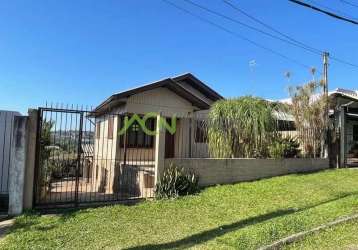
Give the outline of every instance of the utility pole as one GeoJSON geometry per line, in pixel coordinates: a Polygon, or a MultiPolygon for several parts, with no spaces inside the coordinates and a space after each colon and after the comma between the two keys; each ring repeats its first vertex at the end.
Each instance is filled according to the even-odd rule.
{"type": "Polygon", "coordinates": [[[328,86],[328,63],[329,53],[327,52],[323,52],[323,89],[325,101],[325,112],[324,117],[325,127],[324,125],[325,131],[325,140],[324,153],[324,157],[327,158],[329,157],[329,143],[330,145],[329,138],[330,138],[329,133],[329,105],[328,86]]]}

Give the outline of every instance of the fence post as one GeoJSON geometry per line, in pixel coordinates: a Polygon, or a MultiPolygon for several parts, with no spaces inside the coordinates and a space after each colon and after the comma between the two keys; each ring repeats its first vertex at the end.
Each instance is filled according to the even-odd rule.
{"type": "Polygon", "coordinates": [[[159,181],[164,170],[165,158],[165,129],[161,124],[161,122],[162,116],[160,112],[157,116],[156,121],[156,126],[155,147],[155,183],[156,185],[159,181]]]}
{"type": "Polygon", "coordinates": [[[28,117],[27,132],[26,130],[27,136],[27,145],[26,158],[25,175],[24,198],[24,209],[31,209],[33,206],[34,184],[34,179],[36,151],[37,134],[38,122],[38,110],[34,109],[29,109],[28,112],[29,119],[28,117]]]}
{"type": "Polygon", "coordinates": [[[26,149],[26,138],[27,116],[14,116],[14,122],[12,134],[13,142],[11,146],[11,162],[9,172],[9,209],[8,211],[9,215],[18,215],[22,213],[23,209],[23,203],[25,171],[26,149]]]}

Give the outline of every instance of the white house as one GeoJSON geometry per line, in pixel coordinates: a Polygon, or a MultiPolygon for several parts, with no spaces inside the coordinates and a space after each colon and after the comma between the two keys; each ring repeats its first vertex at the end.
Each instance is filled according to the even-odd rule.
{"type": "MultiPolygon", "coordinates": [[[[172,118],[176,116],[176,130],[173,135],[166,129],[165,136],[165,158],[186,157],[202,157],[208,154],[206,143],[195,136],[200,128],[200,124],[193,123],[193,117],[205,117],[212,103],[224,98],[192,74],[188,73],[178,76],[164,79],[122,92],[113,95],[106,100],[92,111],[92,116],[96,117],[96,131],[94,147],[94,166],[92,170],[92,179],[96,180],[96,189],[115,193],[117,189],[124,190],[123,186],[133,183],[140,184],[137,192],[143,192],[143,187],[153,188],[153,184],[155,155],[157,150],[155,143],[155,135],[146,134],[136,121],[123,134],[118,133],[123,128],[125,116],[130,118],[135,114],[141,117],[149,113],[160,114],[161,118],[167,121],[168,125],[172,125],[172,118]],[[133,182],[130,178],[135,178],[139,181],[133,182]]],[[[146,127],[150,130],[155,131],[156,124],[156,118],[151,118],[146,121],[146,127]]],[[[127,190],[136,190],[132,186],[127,190]]]]}

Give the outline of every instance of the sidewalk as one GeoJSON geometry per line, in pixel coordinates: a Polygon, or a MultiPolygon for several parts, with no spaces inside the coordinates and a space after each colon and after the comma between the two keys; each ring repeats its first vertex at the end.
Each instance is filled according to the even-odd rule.
{"type": "Polygon", "coordinates": [[[15,219],[9,219],[1,221],[2,218],[0,218],[0,240],[4,237],[9,229],[14,223],[15,219]]]}

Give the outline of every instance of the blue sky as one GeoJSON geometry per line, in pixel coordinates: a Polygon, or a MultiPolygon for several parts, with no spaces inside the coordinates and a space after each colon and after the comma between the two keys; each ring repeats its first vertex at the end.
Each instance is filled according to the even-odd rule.
{"type": "MultiPolygon", "coordinates": [[[[160,0],[96,0],[56,1],[2,0],[0,4],[0,109],[18,110],[24,113],[28,108],[41,106],[48,102],[85,105],[96,105],[112,94],[142,84],[186,72],[191,72],[226,97],[242,96],[250,94],[272,99],[286,98],[288,86],[302,83],[312,78],[308,70],[291,62],[285,60],[198,20],[166,4],[160,0]],[[284,77],[284,71],[290,71],[292,75],[290,82],[284,77]],[[255,60],[257,66],[249,67],[250,60],[255,60]]],[[[333,55],[358,64],[358,26],[343,22],[295,5],[285,0],[231,0],[236,4],[249,13],[297,39],[321,50],[327,50],[333,55]]],[[[177,4],[216,22],[274,50],[321,70],[322,61],[320,57],[257,33],[206,13],[180,0],[172,0],[177,4]]],[[[357,89],[358,69],[331,61],[329,72],[330,89],[339,87],[357,89]]],[[[220,11],[247,24],[258,25],[231,9],[220,0],[192,0],[213,9],[220,11]]],[[[324,1],[315,1],[358,18],[358,8],[343,4],[338,0],[324,1]]]]}

